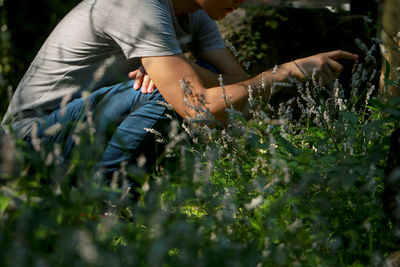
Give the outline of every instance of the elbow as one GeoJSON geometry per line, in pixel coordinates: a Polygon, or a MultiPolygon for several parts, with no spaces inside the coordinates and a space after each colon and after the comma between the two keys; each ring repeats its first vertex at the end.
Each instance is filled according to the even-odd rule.
{"type": "Polygon", "coordinates": [[[184,118],[188,120],[194,121],[201,124],[205,124],[213,126],[226,124],[227,120],[227,115],[225,111],[225,109],[220,109],[211,104],[209,104],[205,105],[202,101],[201,103],[195,103],[198,105],[191,105],[193,106],[187,108],[184,118]]]}
{"type": "Polygon", "coordinates": [[[213,105],[207,99],[207,89],[204,87],[199,88],[195,88],[188,83],[184,88],[184,94],[182,106],[176,111],[182,118],[189,119],[202,116],[208,116],[212,115],[209,107],[213,105]]]}
{"type": "Polygon", "coordinates": [[[203,98],[197,99],[192,99],[191,101],[185,98],[184,101],[184,111],[182,115],[181,116],[186,119],[192,119],[202,117],[212,117],[216,114],[210,110],[210,105],[205,102],[203,98]]]}

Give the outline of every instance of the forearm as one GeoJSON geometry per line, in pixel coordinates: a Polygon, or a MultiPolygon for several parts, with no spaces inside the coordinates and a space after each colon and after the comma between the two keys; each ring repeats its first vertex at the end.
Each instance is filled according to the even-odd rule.
{"type": "MultiPolygon", "coordinates": [[[[338,77],[343,67],[334,60],[341,59],[346,59],[353,60],[357,59],[357,55],[340,50],[318,54],[310,57],[301,59],[280,65],[276,70],[269,70],[262,73],[251,79],[244,80],[239,74],[239,78],[240,82],[230,83],[229,76],[222,80],[223,87],[218,80],[216,75],[202,69],[198,70],[193,64],[188,64],[188,60],[182,55],[142,58],[142,64],[155,82],[159,90],[167,102],[172,105],[177,113],[183,117],[193,117],[201,113],[210,112],[218,121],[226,121],[227,116],[225,109],[231,105],[236,109],[245,113],[248,104],[249,88],[253,91],[253,98],[261,97],[263,100],[267,100],[273,94],[282,89],[282,85],[286,84],[292,79],[296,79],[300,81],[305,81],[311,76],[315,74],[315,78],[325,84],[327,84],[338,77]],[[182,80],[186,86],[182,87],[182,80]]],[[[229,73],[237,73],[237,71],[226,71],[229,73]]]]}
{"type": "MultiPolygon", "coordinates": [[[[208,110],[216,119],[217,121],[226,122],[227,116],[225,109],[231,106],[235,109],[247,115],[249,105],[248,101],[249,97],[249,92],[251,88],[252,98],[260,98],[264,100],[269,100],[270,95],[282,89],[283,85],[289,82],[289,78],[291,73],[286,64],[282,64],[275,72],[271,69],[264,72],[250,79],[234,83],[223,81],[222,87],[220,84],[211,88],[204,90],[200,93],[204,95],[204,103],[199,103],[199,101],[192,100],[194,106],[204,105],[204,109],[208,110]]],[[[198,114],[196,114],[193,109],[188,115],[188,117],[192,117],[198,114]]],[[[200,92],[195,92],[194,95],[196,96],[200,92]]]]}
{"type": "MultiPolygon", "coordinates": [[[[189,62],[198,74],[203,83],[206,88],[210,88],[220,86],[220,74],[215,73],[209,70],[204,68],[198,64],[194,63],[195,62],[189,62]]],[[[242,73],[236,74],[221,73],[222,75],[222,80],[225,85],[228,85],[241,82],[247,80],[249,76],[244,72],[240,72],[242,73]]]]}

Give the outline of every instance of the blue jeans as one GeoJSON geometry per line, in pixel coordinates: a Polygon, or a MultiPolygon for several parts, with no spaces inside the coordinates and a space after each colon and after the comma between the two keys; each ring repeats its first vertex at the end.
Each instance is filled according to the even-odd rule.
{"type": "MultiPolygon", "coordinates": [[[[87,120],[87,106],[91,112],[96,133],[94,137],[101,139],[106,145],[102,156],[99,161],[99,165],[107,170],[111,170],[119,167],[120,163],[124,161],[132,161],[136,163],[136,158],[143,154],[148,158],[155,157],[154,150],[156,145],[154,135],[144,129],[147,128],[154,129],[165,134],[169,128],[170,120],[166,115],[169,111],[165,106],[159,104],[160,101],[166,102],[157,89],[152,94],[144,94],[139,90],[134,90],[133,86],[134,80],[112,86],[99,89],[90,94],[87,99],[81,98],[76,99],[67,104],[64,110],[60,108],[55,110],[44,118],[44,123],[38,126],[38,137],[43,139],[46,145],[52,146],[55,143],[62,144],[63,156],[67,158],[74,146],[73,132],[79,121],[83,121],[87,120]],[[53,136],[45,136],[46,129],[59,122],[63,128],[53,136]]],[[[147,161],[151,164],[151,159],[147,161]]]]}
{"type": "MultiPolygon", "coordinates": [[[[165,101],[157,89],[152,94],[144,94],[139,90],[133,90],[133,80],[115,85],[99,89],[90,94],[88,99],[80,98],[74,100],[67,104],[64,111],[60,108],[55,110],[44,118],[44,123],[38,127],[38,137],[43,139],[47,145],[51,146],[55,143],[62,144],[63,152],[63,156],[67,159],[74,146],[73,132],[79,121],[87,120],[87,106],[93,114],[93,120],[96,131],[97,144],[105,143],[106,145],[101,158],[98,164],[108,172],[117,169],[122,161],[130,161],[135,163],[137,158],[142,154],[147,158],[147,164],[145,167],[150,168],[157,156],[156,148],[158,147],[154,134],[145,130],[146,128],[153,129],[159,132],[164,136],[168,136],[171,115],[174,113],[168,110],[165,106],[158,104],[165,101]],[[61,123],[63,127],[55,136],[45,136],[45,130],[57,123],[61,123]]],[[[206,62],[199,61],[197,64],[215,73],[220,73],[215,68],[206,62]]]]}

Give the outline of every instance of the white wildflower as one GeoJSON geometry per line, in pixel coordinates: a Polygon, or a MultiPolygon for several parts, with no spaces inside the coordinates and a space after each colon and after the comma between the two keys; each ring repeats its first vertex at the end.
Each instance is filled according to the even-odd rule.
{"type": "Polygon", "coordinates": [[[293,232],[302,226],[303,222],[302,220],[297,218],[294,222],[290,224],[287,228],[289,232],[293,232]]]}
{"type": "Polygon", "coordinates": [[[170,110],[173,110],[173,106],[172,105],[167,103],[168,102],[164,101],[157,100],[157,104],[158,104],[165,107],[170,110]]]}
{"type": "Polygon", "coordinates": [[[183,79],[179,81],[180,83],[181,88],[184,89],[184,93],[190,95],[194,94],[193,93],[189,83],[183,79]]]}
{"type": "Polygon", "coordinates": [[[182,123],[182,127],[187,134],[191,137],[193,137],[193,136],[188,126],[184,123],[182,123]]]}
{"type": "Polygon", "coordinates": [[[54,158],[53,153],[48,153],[48,154],[45,161],[45,165],[48,166],[49,166],[54,162],[54,158]]]}
{"type": "Polygon", "coordinates": [[[248,87],[248,92],[249,96],[248,97],[248,101],[250,105],[251,107],[252,105],[254,100],[253,95],[253,90],[250,84],[248,87]]]}
{"type": "Polygon", "coordinates": [[[236,58],[238,56],[238,52],[237,50],[232,43],[231,43],[227,40],[225,40],[225,42],[226,48],[227,46],[236,58]]]}
{"type": "Polygon", "coordinates": [[[165,143],[166,141],[162,138],[157,138],[155,141],[159,143],[165,143]]]}
{"type": "Polygon", "coordinates": [[[253,201],[249,202],[251,203],[245,204],[245,208],[249,210],[251,210],[262,204],[264,201],[263,197],[260,194],[259,196],[251,200],[253,201]]]}
{"type": "Polygon", "coordinates": [[[245,70],[248,71],[250,69],[251,63],[250,61],[247,61],[245,65],[245,70]]]}
{"type": "Polygon", "coordinates": [[[150,128],[144,128],[145,131],[153,134],[158,137],[161,137],[162,135],[161,133],[154,129],[150,128]]]}
{"type": "Polygon", "coordinates": [[[279,69],[278,65],[275,65],[273,69],[272,74],[276,74],[277,73],[279,69]]]}
{"type": "Polygon", "coordinates": [[[39,137],[38,136],[38,126],[35,122],[32,126],[30,135],[31,137],[31,142],[33,147],[35,151],[40,151],[41,149],[41,141],[39,137]]]}
{"type": "Polygon", "coordinates": [[[210,114],[209,110],[204,108],[192,105],[186,97],[184,97],[184,102],[186,106],[196,111],[197,114],[210,114]]]}
{"type": "Polygon", "coordinates": [[[60,106],[60,116],[64,116],[66,112],[66,106],[70,101],[72,97],[72,95],[70,94],[66,94],[68,95],[65,95],[62,99],[60,106]]]}
{"type": "Polygon", "coordinates": [[[376,49],[376,45],[374,44],[368,51],[366,54],[366,58],[365,59],[367,63],[373,62],[376,63],[376,60],[373,54],[376,49]]]}
{"type": "Polygon", "coordinates": [[[373,84],[367,92],[365,101],[365,105],[368,105],[370,97],[375,88],[375,84],[374,86],[373,84]]]}
{"type": "Polygon", "coordinates": [[[46,129],[44,132],[45,135],[48,136],[55,136],[62,128],[62,124],[60,123],[56,123],[46,129]]]}
{"type": "Polygon", "coordinates": [[[266,88],[266,81],[265,72],[262,72],[262,77],[261,84],[262,90],[265,90],[266,88]]]}
{"type": "Polygon", "coordinates": [[[325,122],[328,126],[329,127],[331,122],[329,114],[327,110],[326,109],[323,113],[323,118],[325,122]]]}
{"type": "Polygon", "coordinates": [[[137,160],[137,166],[140,168],[144,167],[147,161],[147,158],[142,154],[137,158],[136,162],[137,160]]]}
{"type": "Polygon", "coordinates": [[[231,107],[232,106],[232,102],[228,101],[229,97],[227,97],[227,94],[225,86],[223,80],[223,76],[221,73],[218,78],[218,80],[223,91],[223,95],[221,96],[224,100],[227,107],[231,107]]]}
{"type": "Polygon", "coordinates": [[[149,182],[147,181],[143,184],[142,188],[143,192],[148,192],[150,188],[149,182]]]}
{"type": "Polygon", "coordinates": [[[340,95],[340,90],[339,86],[336,86],[335,84],[334,91],[334,95],[335,107],[339,107],[340,112],[341,111],[344,111],[346,109],[344,104],[343,100],[340,95]]]}
{"type": "Polygon", "coordinates": [[[367,46],[359,39],[355,39],[355,42],[358,47],[363,51],[367,53],[368,53],[368,49],[369,50],[367,46]]]}
{"type": "Polygon", "coordinates": [[[370,18],[366,16],[364,16],[363,19],[366,23],[371,23],[369,24],[373,23],[373,20],[370,18]]]}
{"type": "Polygon", "coordinates": [[[90,265],[95,265],[96,261],[98,258],[98,252],[92,241],[93,239],[88,232],[81,230],[79,230],[75,235],[75,239],[77,240],[77,244],[76,248],[77,252],[82,258],[86,260],[86,262],[90,265]]]}
{"type": "Polygon", "coordinates": [[[119,172],[118,171],[115,171],[112,173],[112,177],[110,185],[111,189],[115,189],[114,190],[118,188],[119,174],[119,172]]]}
{"type": "Polygon", "coordinates": [[[396,43],[398,43],[400,40],[400,32],[399,32],[393,37],[393,41],[396,43]]]}
{"type": "Polygon", "coordinates": [[[80,143],[80,136],[75,133],[72,134],[72,138],[73,140],[75,145],[79,145],[80,143]]]}

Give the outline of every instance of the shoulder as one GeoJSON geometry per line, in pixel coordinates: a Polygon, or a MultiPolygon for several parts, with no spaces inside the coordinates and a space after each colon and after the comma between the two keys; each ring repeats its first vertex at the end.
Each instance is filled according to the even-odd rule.
{"type": "Polygon", "coordinates": [[[87,2],[91,2],[95,10],[100,13],[107,17],[112,16],[120,17],[124,17],[124,14],[129,14],[130,18],[141,17],[150,14],[154,14],[167,11],[167,9],[164,2],[160,0],[94,0],[87,0],[87,2]]]}
{"type": "Polygon", "coordinates": [[[207,29],[212,29],[217,27],[217,25],[216,21],[209,17],[207,13],[203,10],[199,10],[191,14],[191,20],[192,24],[191,26],[193,30],[207,29]]]}
{"type": "Polygon", "coordinates": [[[123,30],[132,30],[133,27],[141,27],[145,28],[148,27],[155,28],[160,27],[165,24],[169,24],[170,16],[167,8],[162,0],[95,0],[93,10],[94,20],[97,24],[99,29],[106,30],[111,28],[118,31],[123,30]]]}
{"type": "Polygon", "coordinates": [[[207,13],[203,10],[202,9],[192,13],[192,19],[195,21],[202,22],[206,21],[209,22],[216,22],[211,18],[209,17],[207,13]]]}

